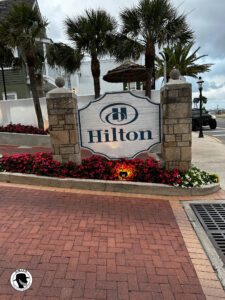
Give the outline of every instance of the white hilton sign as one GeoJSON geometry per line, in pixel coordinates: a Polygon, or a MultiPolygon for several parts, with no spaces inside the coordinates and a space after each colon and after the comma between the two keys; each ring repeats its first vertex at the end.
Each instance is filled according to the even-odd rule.
{"type": "Polygon", "coordinates": [[[81,147],[91,150],[93,153],[102,155],[108,158],[115,159],[124,157],[125,158],[133,158],[140,153],[148,150],[161,141],[160,136],[160,105],[156,103],[152,102],[148,98],[136,96],[131,92],[119,92],[117,93],[107,93],[100,98],[91,102],[85,107],[78,111],[81,147]]]}

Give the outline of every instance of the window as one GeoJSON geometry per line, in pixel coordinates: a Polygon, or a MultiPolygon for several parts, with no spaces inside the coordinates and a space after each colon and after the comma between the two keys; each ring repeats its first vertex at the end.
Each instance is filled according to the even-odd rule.
{"type": "Polygon", "coordinates": [[[129,82],[131,83],[124,82],[123,85],[123,89],[126,90],[141,90],[142,88],[142,83],[140,82],[129,82]]]}
{"type": "MultiPolygon", "coordinates": [[[[17,93],[15,92],[10,92],[8,93],[7,94],[7,100],[12,100],[17,100],[17,93]]],[[[3,92],[2,94],[3,100],[6,100],[5,98],[5,94],[3,92]]]]}

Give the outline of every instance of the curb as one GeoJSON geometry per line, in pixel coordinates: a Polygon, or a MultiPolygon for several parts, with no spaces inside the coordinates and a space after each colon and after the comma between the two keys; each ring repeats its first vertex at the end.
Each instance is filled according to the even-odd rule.
{"type": "Polygon", "coordinates": [[[219,184],[213,184],[198,188],[183,188],[170,186],[162,184],[147,183],[116,181],[97,180],[85,179],[58,178],[52,177],[41,176],[26,174],[5,172],[0,174],[0,182],[21,184],[52,187],[72,189],[91,190],[99,191],[116,192],[124,193],[157,195],[166,196],[202,196],[212,194],[220,190],[221,189],[219,184]]]}

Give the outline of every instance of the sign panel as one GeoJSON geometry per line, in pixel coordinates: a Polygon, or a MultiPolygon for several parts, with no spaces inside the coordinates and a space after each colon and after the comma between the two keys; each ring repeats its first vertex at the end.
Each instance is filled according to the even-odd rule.
{"type": "Polygon", "coordinates": [[[136,155],[148,150],[153,146],[161,142],[160,133],[160,105],[151,101],[149,98],[137,96],[129,91],[123,92],[107,93],[101,97],[91,102],[85,107],[78,111],[81,147],[91,150],[94,154],[99,154],[111,159],[124,158],[134,158],[136,155]]]}

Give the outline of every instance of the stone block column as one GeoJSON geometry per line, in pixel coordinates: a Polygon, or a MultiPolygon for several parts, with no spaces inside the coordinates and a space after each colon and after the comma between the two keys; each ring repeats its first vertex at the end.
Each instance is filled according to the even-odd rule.
{"type": "Polygon", "coordinates": [[[64,80],[61,78],[56,78],[56,84],[59,88],[54,89],[48,93],[46,98],[48,115],[49,121],[49,129],[51,140],[53,155],[53,159],[60,162],[65,162],[72,161],[78,164],[82,163],[81,162],[81,154],[80,150],[78,125],[77,116],[77,99],[75,94],[63,88],[64,84],[64,80]]]}
{"type": "Polygon", "coordinates": [[[192,151],[192,88],[190,84],[177,78],[176,72],[180,72],[177,70],[173,70],[171,76],[172,78],[161,90],[162,124],[162,157],[165,163],[166,169],[170,170],[174,168],[177,168],[182,171],[186,171],[191,167],[192,151]]]}

